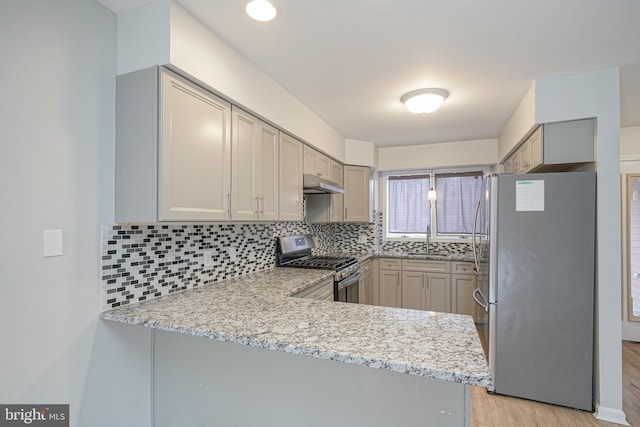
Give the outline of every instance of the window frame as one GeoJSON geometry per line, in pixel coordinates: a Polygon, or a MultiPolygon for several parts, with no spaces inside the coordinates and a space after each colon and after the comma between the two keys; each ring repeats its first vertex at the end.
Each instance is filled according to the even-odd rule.
{"type": "MultiPolygon", "coordinates": [[[[493,169],[488,165],[481,165],[473,167],[455,168],[402,170],[386,171],[382,172],[380,178],[380,208],[382,212],[382,241],[409,242],[421,241],[426,239],[426,233],[404,234],[393,234],[388,232],[388,190],[389,192],[388,179],[389,176],[411,175],[429,175],[431,180],[438,174],[444,174],[480,172],[484,175],[491,173],[493,169]]],[[[471,238],[471,234],[437,234],[436,202],[430,205],[430,219],[432,234],[430,240],[436,242],[452,242],[469,241],[471,238]]],[[[433,181],[435,189],[435,180],[433,181]]]]}

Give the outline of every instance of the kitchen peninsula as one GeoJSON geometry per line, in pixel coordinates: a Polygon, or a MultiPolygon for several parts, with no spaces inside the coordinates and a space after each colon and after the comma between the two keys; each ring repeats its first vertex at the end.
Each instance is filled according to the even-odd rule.
{"type": "Polygon", "coordinates": [[[292,298],[294,294],[329,277],[330,271],[289,268],[272,268],[137,304],[102,312],[102,319],[153,328],[153,414],[156,426],[183,425],[206,425],[212,411],[220,425],[370,425],[417,425],[470,426],[470,385],[488,386],[492,378],[471,316],[292,298]]]}

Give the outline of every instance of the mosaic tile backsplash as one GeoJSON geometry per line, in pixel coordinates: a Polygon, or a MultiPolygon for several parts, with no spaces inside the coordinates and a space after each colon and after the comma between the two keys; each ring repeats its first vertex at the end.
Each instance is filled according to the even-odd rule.
{"type": "MultiPolygon", "coordinates": [[[[303,222],[250,223],[246,224],[225,223],[205,224],[138,224],[116,225],[103,228],[102,249],[102,309],[109,309],[146,300],[233,277],[273,267],[275,263],[275,238],[284,235],[312,233],[316,244],[315,254],[337,252],[367,253],[379,251],[415,251],[424,249],[424,242],[384,242],[382,238],[382,213],[375,212],[373,224],[309,224],[303,222]],[[212,267],[204,267],[204,253],[207,249],[212,252],[212,267]]],[[[431,250],[435,252],[445,250],[456,253],[470,252],[469,243],[432,243],[431,250]]]]}

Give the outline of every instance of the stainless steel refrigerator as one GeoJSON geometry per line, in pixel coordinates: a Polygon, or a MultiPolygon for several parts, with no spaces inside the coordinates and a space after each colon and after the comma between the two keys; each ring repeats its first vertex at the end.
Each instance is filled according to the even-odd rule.
{"type": "Polygon", "coordinates": [[[487,311],[488,359],[493,378],[492,392],[591,411],[593,407],[593,383],[596,197],[596,175],[590,171],[518,175],[496,175],[486,178],[486,192],[478,203],[473,240],[478,284],[473,298],[487,311]]]}

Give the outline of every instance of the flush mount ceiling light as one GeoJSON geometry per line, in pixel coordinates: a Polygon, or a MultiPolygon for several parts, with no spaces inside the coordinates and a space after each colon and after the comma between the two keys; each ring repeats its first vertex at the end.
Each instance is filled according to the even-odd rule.
{"type": "Polygon", "coordinates": [[[426,89],[419,89],[407,93],[401,97],[401,101],[410,112],[417,114],[424,114],[436,111],[442,104],[449,95],[448,91],[436,88],[428,88],[426,89]]]}
{"type": "Polygon", "coordinates": [[[252,0],[247,4],[245,9],[248,15],[253,19],[261,22],[265,22],[273,20],[277,14],[276,8],[267,0],[252,0]]]}

